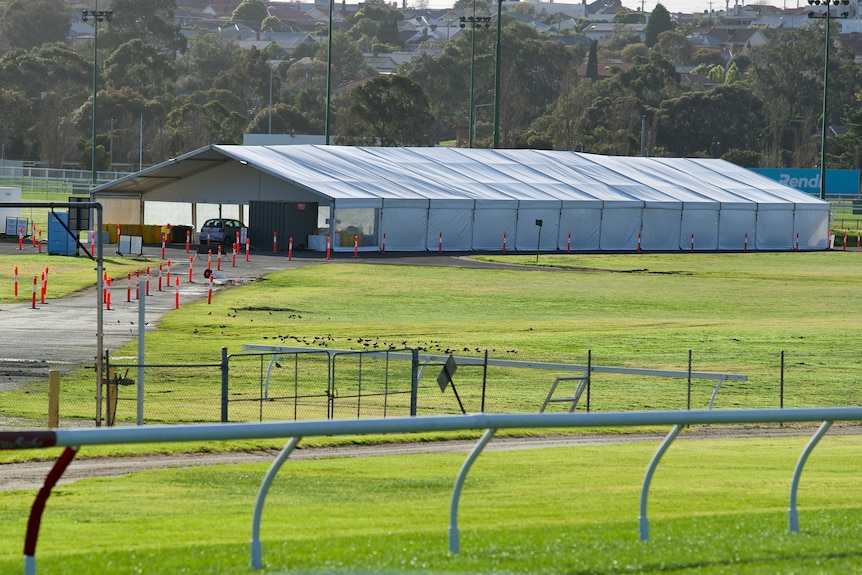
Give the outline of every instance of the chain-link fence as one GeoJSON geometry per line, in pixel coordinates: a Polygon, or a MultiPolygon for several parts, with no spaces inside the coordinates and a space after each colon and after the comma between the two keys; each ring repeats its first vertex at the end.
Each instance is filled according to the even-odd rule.
{"type": "Polygon", "coordinates": [[[684,351],[644,357],[621,350],[587,351],[582,357],[534,356],[525,358],[514,352],[453,351],[454,373],[444,371],[449,355],[428,355],[412,349],[361,351],[295,348],[256,349],[213,357],[170,358],[158,363],[150,356],[142,367],[135,357],[106,357],[106,380],[97,394],[92,366],[73,370],[68,366],[35,365],[16,382],[0,382],[0,428],[45,427],[48,415],[49,395],[47,371],[55,367],[63,371],[59,397],[59,426],[94,426],[98,414],[100,425],[164,424],[198,422],[230,422],[360,418],[467,413],[561,412],[851,406],[862,405],[860,362],[862,353],[848,348],[810,355],[801,346],[789,352],[755,355],[684,351]]]}

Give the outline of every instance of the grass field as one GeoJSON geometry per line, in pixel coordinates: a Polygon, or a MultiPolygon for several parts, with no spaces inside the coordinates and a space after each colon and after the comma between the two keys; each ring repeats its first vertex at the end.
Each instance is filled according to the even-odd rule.
{"type": "MultiPolygon", "coordinates": [[[[637,502],[643,474],[656,445],[638,444],[483,454],[470,474],[461,504],[462,554],[447,554],[448,497],[464,454],[288,462],[269,497],[262,530],[266,573],[850,573],[862,571],[858,533],[862,526],[861,441],[856,436],[827,437],[810,458],[800,491],[801,534],[787,534],[787,497],[792,469],[806,438],[677,442],[667,453],[654,480],[650,498],[651,542],[637,541],[637,502]]],[[[223,345],[327,340],[335,347],[355,347],[366,341],[437,349],[487,349],[504,358],[582,361],[591,349],[597,364],[683,368],[690,348],[698,368],[749,374],[749,382],[722,391],[723,407],[758,406],[755,398],[768,397],[774,408],[780,350],[792,358],[787,385],[794,390],[792,405],[860,405],[858,338],[862,299],[855,296],[862,264],[858,252],[805,254],[542,255],[537,265],[565,270],[475,270],[332,263],[273,274],[263,281],[220,292],[211,307],[199,302],[167,315],[147,343],[147,354],[167,359],[213,357],[223,345]]],[[[148,472],[121,479],[87,480],[59,488],[49,503],[38,553],[40,573],[247,573],[252,504],[266,466],[241,466],[148,472]]],[[[0,572],[18,572],[27,514],[33,491],[0,493],[0,572]]],[[[89,383],[64,401],[88,405],[93,392],[89,383]]],[[[535,256],[512,256],[506,262],[535,266],[535,256]]],[[[87,262],[69,277],[93,278],[87,262]]],[[[634,396],[655,401],[643,383],[634,396]]],[[[209,450],[237,446],[191,445],[184,448],[209,450]]],[[[134,352],[135,342],[117,354],[134,352]]],[[[630,408],[644,408],[636,398],[630,408]]]]}
{"type": "MultiPolygon", "coordinates": [[[[350,349],[417,347],[429,352],[480,356],[487,349],[491,358],[585,364],[590,351],[593,364],[685,371],[691,349],[693,370],[746,374],[748,382],[726,382],[716,398],[716,408],[780,407],[826,406],[862,404],[857,339],[862,318],[862,298],[856,297],[862,262],[857,252],[813,253],[554,255],[505,257],[505,262],[525,264],[525,269],[478,270],[333,262],[272,274],[262,281],[218,293],[211,306],[201,301],[166,315],[158,331],[147,336],[146,349],[151,361],[166,363],[218,363],[222,345],[235,354],[243,344],[303,345],[350,349]],[[783,380],[780,353],[786,353],[783,380]]],[[[678,381],[595,375],[593,410],[677,409],[685,406],[686,396],[678,381]]],[[[489,380],[501,399],[500,410],[538,409],[554,376],[516,371],[491,371],[489,380]]],[[[219,405],[206,381],[218,376],[173,370],[173,374],[158,373],[157,378],[177,377],[185,397],[170,387],[149,401],[159,421],[190,421],[189,414],[168,401],[184,397],[211,398],[216,418],[219,405]]],[[[52,289],[73,291],[93,281],[92,263],[82,258],[31,258],[37,272],[43,261],[77,268],[51,274],[52,289]]],[[[63,409],[68,416],[93,417],[91,373],[82,372],[78,384],[64,385],[63,409]]],[[[40,413],[45,403],[41,399],[28,408],[23,400],[35,398],[34,388],[25,388],[8,400],[40,413]]],[[[695,382],[694,407],[705,407],[714,384],[695,382]]],[[[106,262],[109,273],[125,276],[124,260],[106,262]]],[[[136,356],[136,341],[111,352],[117,356],[136,356]]],[[[469,385],[464,388],[470,411],[479,409],[469,385]]],[[[15,256],[8,256],[3,270],[8,282],[15,256]]]]}
{"type": "MultiPolygon", "coordinates": [[[[799,438],[677,441],[666,454],[652,482],[649,502],[650,542],[638,541],[638,503],[644,471],[656,445],[642,443],[485,453],[476,461],[462,493],[459,517],[461,554],[448,554],[448,516],[452,485],[465,454],[289,461],[273,484],[264,513],[261,532],[265,573],[754,573],[763,574],[858,573],[862,559],[858,533],[862,527],[862,441],[856,436],[827,436],[810,458],[799,490],[800,532],[792,535],[787,528],[787,496],[793,465],[807,439],[799,438]]],[[[248,573],[250,527],[254,496],[267,466],[246,464],[146,472],[123,478],[86,480],[57,488],[46,509],[37,555],[40,573],[248,573]]],[[[0,573],[20,572],[22,541],[33,492],[0,492],[0,573]]]]}

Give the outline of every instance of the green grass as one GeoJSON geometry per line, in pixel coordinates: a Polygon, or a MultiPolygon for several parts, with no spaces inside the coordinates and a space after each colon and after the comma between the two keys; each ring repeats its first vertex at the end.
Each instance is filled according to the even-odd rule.
{"type": "MultiPolygon", "coordinates": [[[[821,252],[809,253],[569,255],[540,255],[538,266],[560,270],[537,270],[534,255],[493,258],[526,266],[522,269],[482,270],[330,262],[272,274],[264,280],[217,293],[211,306],[201,301],[166,314],[158,331],[147,336],[146,347],[151,363],[218,363],[221,346],[236,354],[243,344],[327,346],[331,348],[357,349],[419,347],[428,352],[480,356],[487,349],[491,358],[586,364],[589,350],[593,364],[686,371],[690,349],[693,370],[746,374],[748,382],[726,382],[716,397],[716,408],[779,407],[781,399],[781,351],[785,352],[784,407],[862,405],[856,337],[862,324],[862,298],[855,297],[862,266],[858,253],[821,252]]],[[[147,378],[167,384],[147,400],[156,422],[195,421],[217,419],[217,372],[171,369],[147,378]]],[[[684,409],[687,393],[679,380],[594,375],[591,410],[684,409]]],[[[488,410],[537,411],[555,374],[543,371],[491,369],[488,410]]],[[[92,418],[92,370],[64,382],[62,412],[69,417],[92,418]]],[[[7,394],[18,415],[42,414],[41,383],[7,394]]],[[[481,370],[462,368],[458,376],[468,411],[478,411],[481,370]]],[[[706,407],[713,390],[712,382],[693,382],[692,407],[706,407]]],[[[91,263],[68,258],[81,268],[68,273],[84,284],[93,281],[91,263]]],[[[446,413],[458,409],[452,396],[436,394],[433,400],[446,413]]],[[[137,342],[132,342],[111,356],[136,356],[137,342]]],[[[247,366],[250,379],[261,371],[258,365],[247,366]]],[[[126,410],[121,417],[134,420],[133,411],[126,410]]],[[[16,258],[5,256],[7,271],[16,258]]],[[[283,411],[267,417],[285,418],[283,411]]]]}
{"type": "MultiPolygon", "coordinates": [[[[83,254],[72,257],[56,256],[34,253],[31,244],[26,244],[20,255],[0,255],[0,303],[17,303],[30,302],[32,295],[33,277],[37,278],[37,297],[41,286],[42,274],[48,269],[48,299],[62,298],[93,286],[96,282],[96,262],[83,254]],[[14,282],[16,267],[18,272],[18,296],[14,296],[14,282]]],[[[126,274],[145,269],[154,263],[130,259],[106,257],[103,261],[103,270],[111,278],[125,278],[126,274]]],[[[47,250],[47,244],[42,249],[47,250]]]]}
{"type": "MultiPolygon", "coordinates": [[[[800,534],[787,534],[787,498],[792,469],[806,438],[676,442],[666,454],[653,481],[649,509],[651,542],[637,541],[637,507],[641,480],[656,444],[636,444],[483,454],[472,470],[462,497],[460,517],[462,554],[447,554],[449,495],[464,454],[288,462],[275,482],[265,510],[262,531],[266,572],[341,573],[850,573],[859,571],[858,533],[862,524],[862,441],[856,436],[827,436],[813,453],[800,486],[800,534]]],[[[860,405],[858,336],[862,314],[862,298],[855,297],[861,265],[858,253],[793,254],[541,255],[539,265],[568,270],[467,270],[332,262],[273,274],[263,281],[217,293],[212,306],[197,302],[170,313],[147,341],[147,356],[161,360],[196,362],[216,357],[223,344],[235,353],[243,343],[286,344],[326,340],[331,347],[362,348],[364,342],[426,347],[429,351],[486,349],[495,357],[583,363],[590,349],[596,364],[685,369],[688,349],[693,351],[694,369],[746,373],[750,381],[721,388],[718,407],[777,407],[778,353],[787,351],[788,405],[860,405]]],[[[124,478],[89,480],[58,488],[48,504],[38,553],[40,573],[247,573],[252,504],[266,465],[240,465],[147,472],[124,478]]],[[[0,492],[0,573],[21,571],[23,534],[34,491],[0,492]]],[[[611,396],[630,409],[657,408],[661,399],[655,382],[596,377],[596,409],[611,396]]],[[[275,442],[249,441],[232,443],[86,448],[82,456],[148,451],[272,448],[275,442]]],[[[92,381],[64,384],[63,404],[92,412],[92,381]]],[[[494,383],[508,389],[522,389],[524,373],[493,373],[494,383]]],[[[206,384],[182,381],[192,395],[212,392],[206,384]]],[[[504,261],[535,266],[535,256],[509,256],[504,261]]],[[[68,273],[86,283],[93,271],[84,267],[68,273]]],[[[32,388],[6,394],[4,400],[34,395],[32,388]]],[[[134,341],[115,355],[134,355],[134,341]]],[[[339,441],[381,441],[375,437],[339,441]]],[[[697,390],[702,402],[710,390],[697,390]]]]}
{"type": "MultiPolygon", "coordinates": [[[[483,453],[470,472],[460,503],[461,554],[449,555],[447,542],[449,503],[454,480],[465,454],[289,461],[275,480],[264,511],[261,532],[266,573],[347,573],[849,573],[859,571],[858,533],[862,524],[862,485],[856,480],[862,472],[862,441],[856,436],[826,437],[810,458],[799,489],[800,534],[787,532],[787,495],[792,469],[806,438],[677,441],[666,454],[652,482],[648,511],[651,541],[638,542],[638,503],[643,475],[656,444],[629,444],[483,453]]],[[[48,503],[37,554],[40,573],[248,573],[248,545],[254,497],[266,467],[262,463],[146,472],[123,478],[86,480],[57,488],[48,503]]],[[[0,572],[18,572],[27,513],[34,491],[0,492],[0,572]]]]}

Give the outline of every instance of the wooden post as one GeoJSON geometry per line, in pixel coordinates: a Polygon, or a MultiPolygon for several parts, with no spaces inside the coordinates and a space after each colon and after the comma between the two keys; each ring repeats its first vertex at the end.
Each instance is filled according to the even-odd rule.
{"type": "Polygon", "coordinates": [[[59,402],[60,380],[60,372],[57,370],[49,370],[49,377],[48,402],[48,428],[53,429],[59,427],[59,402]]]}

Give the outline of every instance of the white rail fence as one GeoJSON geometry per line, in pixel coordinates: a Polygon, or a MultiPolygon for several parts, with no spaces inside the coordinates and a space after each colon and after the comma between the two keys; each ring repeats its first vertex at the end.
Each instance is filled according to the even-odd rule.
{"type": "Polygon", "coordinates": [[[482,414],[354,420],[294,421],[289,422],[166,426],[145,426],[125,428],[66,429],[0,432],[0,449],[7,450],[66,447],[48,475],[33,504],[25,538],[25,575],[36,574],[35,550],[41,516],[51,491],[81,446],[93,445],[278,438],[290,438],[265,475],[256,498],[251,531],[250,564],[253,569],[262,569],[262,547],[260,537],[260,524],[264,504],[270,485],[283,464],[303,437],[375,434],[396,434],[484,429],[484,433],[463,464],[454,484],[450,506],[449,552],[459,553],[458,508],[463,485],[471,467],[498,429],[663,426],[672,426],[648,465],[641,490],[639,510],[639,538],[647,542],[650,536],[647,509],[650,482],[662,457],[684,426],[733,424],[822,422],[799,457],[790,484],[788,530],[798,533],[799,525],[796,497],[801,473],[810,453],[835,421],[862,421],[862,407],[844,408],[772,409],[758,410],[709,410],[609,413],[501,414],[482,414]]]}

